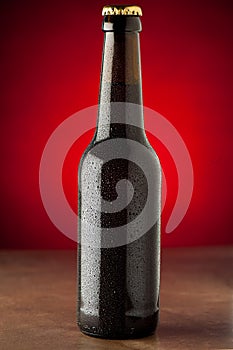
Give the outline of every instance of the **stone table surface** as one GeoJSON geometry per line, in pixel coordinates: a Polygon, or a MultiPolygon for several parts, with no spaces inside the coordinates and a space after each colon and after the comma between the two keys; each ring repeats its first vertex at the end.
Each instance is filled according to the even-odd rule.
{"type": "Polygon", "coordinates": [[[0,250],[0,350],[54,349],[101,350],[126,350],[133,349],[137,350],[188,349],[233,349],[232,333],[233,317],[233,247],[197,247],[195,248],[178,248],[162,249],[161,308],[160,324],[156,334],[145,338],[133,340],[106,340],[94,338],[81,334],[76,325],[76,254],[73,250],[67,251],[12,251],[0,250]]]}

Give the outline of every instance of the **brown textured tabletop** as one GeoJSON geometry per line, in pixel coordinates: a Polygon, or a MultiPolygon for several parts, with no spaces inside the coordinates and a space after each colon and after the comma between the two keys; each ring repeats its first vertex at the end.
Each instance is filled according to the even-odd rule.
{"type": "Polygon", "coordinates": [[[156,335],[141,339],[133,340],[116,340],[112,341],[93,338],[81,334],[76,325],[76,256],[74,251],[0,251],[0,350],[52,349],[103,350],[139,349],[137,350],[164,349],[233,349],[232,333],[233,317],[233,252],[232,247],[199,247],[197,248],[182,248],[164,249],[162,256],[161,307],[160,325],[156,335]]]}

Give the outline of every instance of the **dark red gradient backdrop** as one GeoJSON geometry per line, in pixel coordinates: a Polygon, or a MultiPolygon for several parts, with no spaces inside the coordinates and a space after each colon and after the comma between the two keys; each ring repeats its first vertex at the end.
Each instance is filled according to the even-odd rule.
{"type": "MultiPolygon", "coordinates": [[[[38,173],[41,154],[50,135],[58,125],[70,115],[81,109],[97,103],[103,38],[101,9],[104,1],[51,0],[29,1],[10,1],[2,0],[1,5],[1,189],[1,248],[73,248],[75,244],[60,233],[49,220],[41,202],[38,181],[38,173]]],[[[232,2],[224,0],[155,1],[145,0],[137,3],[143,8],[141,43],[144,97],[144,104],[166,116],[181,134],[190,152],[194,168],[195,184],[192,202],[186,216],[178,228],[171,234],[162,234],[163,245],[171,246],[213,244],[232,244],[232,180],[233,176],[232,153],[232,120],[233,102],[232,90],[233,72],[232,66],[233,58],[233,21],[232,2]]],[[[76,210],[76,169],[81,154],[91,139],[92,131],[81,137],[71,148],[64,165],[64,188],[69,201],[76,210]]],[[[177,190],[177,177],[173,161],[163,145],[149,134],[150,142],[158,150],[168,183],[168,200],[163,215],[163,231],[175,201],[177,190]]]]}

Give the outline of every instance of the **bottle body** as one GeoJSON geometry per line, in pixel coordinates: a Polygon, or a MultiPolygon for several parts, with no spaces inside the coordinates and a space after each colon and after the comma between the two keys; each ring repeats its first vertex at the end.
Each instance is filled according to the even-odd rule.
{"type": "MultiPolygon", "coordinates": [[[[158,321],[159,309],[160,255],[160,200],[161,174],[159,160],[147,140],[143,126],[143,116],[138,41],[138,33],[135,29],[138,25],[138,20],[130,18],[130,22],[123,22],[134,30],[128,32],[113,30],[106,34],[103,60],[99,112],[97,130],[93,140],[83,155],[79,167],[79,232],[78,265],[78,323],[82,332],[98,337],[118,339],[144,336],[154,332],[158,321]]],[[[114,15],[107,19],[108,25],[118,23],[114,15]]]]}
{"type": "MultiPolygon", "coordinates": [[[[159,220],[146,232],[140,237],[128,243],[116,247],[116,243],[106,247],[106,243],[98,246],[103,228],[122,227],[122,230],[127,230],[126,226],[141,212],[145,204],[145,189],[146,185],[140,169],[134,166],[135,163],[124,158],[113,159],[102,166],[102,153],[100,147],[100,155],[96,150],[93,156],[91,146],[80,163],[80,191],[79,195],[80,211],[79,215],[80,229],[79,254],[79,325],[82,331],[88,334],[108,338],[128,338],[146,335],[151,333],[155,330],[158,320],[159,304],[160,231],[159,226],[159,220]],[[98,181],[98,189],[95,195],[99,198],[103,196],[112,202],[116,197],[116,185],[123,179],[128,179],[137,189],[136,197],[126,209],[111,214],[109,219],[106,213],[102,213],[103,207],[98,199],[93,201],[91,193],[86,192],[87,186],[94,194],[96,181],[98,181]],[[97,226],[96,231],[88,232],[82,232],[82,226],[81,221],[84,215],[97,226]],[[99,217],[93,215],[93,208],[95,213],[99,213],[99,217]],[[92,172],[92,178],[86,175],[92,172]],[[89,203],[91,199],[94,209],[89,203]]],[[[158,192],[157,188],[160,178],[160,171],[159,164],[152,150],[149,147],[145,161],[148,165],[152,162],[152,168],[158,171],[152,175],[155,179],[154,197],[154,206],[158,205],[158,192]]],[[[135,150],[129,142],[125,139],[131,159],[138,156],[132,157],[135,150]]],[[[121,192],[127,192],[127,186],[123,184],[121,192]]],[[[151,214],[144,215],[143,220],[150,220],[146,216],[151,214]]],[[[155,212],[157,208],[149,208],[155,212]]],[[[110,151],[115,153],[116,149],[110,151]]]]}

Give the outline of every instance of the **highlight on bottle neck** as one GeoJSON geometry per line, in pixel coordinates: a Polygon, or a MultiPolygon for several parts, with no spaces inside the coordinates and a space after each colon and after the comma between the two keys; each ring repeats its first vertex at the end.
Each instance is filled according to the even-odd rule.
{"type": "Polygon", "coordinates": [[[142,15],[142,11],[139,6],[125,5],[111,5],[103,7],[102,14],[104,17],[102,28],[104,32],[140,32],[142,29],[140,18],[142,15]]]}

